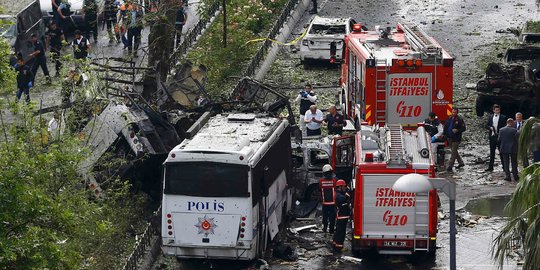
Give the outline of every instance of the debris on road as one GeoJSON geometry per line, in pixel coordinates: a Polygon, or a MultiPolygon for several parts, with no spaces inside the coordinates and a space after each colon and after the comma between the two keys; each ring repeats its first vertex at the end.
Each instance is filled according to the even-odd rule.
{"type": "Polygon", "coordinates": [[[289,231],[294,234],[298,234],[301,231],[313,228],[316,228],[317,225],[313,224],[312,225],[308,225],[295,228],[288,228],[289,231]]]}
{"type": "MultiPolygon", "coordinates": [[[[310,214],[317,206],[318,205],[318,201],[305,201],[307,202],[302,202],[296,205],[293,210],[290,211],[290,215],[294,218],[300,221],[301,219],[298,218],[304,218],[310,214]]],[[[309,219],[302,219],[305,220],[311,220],[309,219]]]]}
{"type": "Polygon", "coordinates": [[[289,261],[295,261],[298,259],[298,255],[291,245],[280,242],[275,245],[273,249],[272,255],[273,257],[289,261]]]}
{"type": "Polygon", "coordinates": [[[357,258],[349,256],[345,256],[345,255],[341,257],[341,259],[347,261],[355,263],[361,263],[362,261],[362,259],[357,258]]]}

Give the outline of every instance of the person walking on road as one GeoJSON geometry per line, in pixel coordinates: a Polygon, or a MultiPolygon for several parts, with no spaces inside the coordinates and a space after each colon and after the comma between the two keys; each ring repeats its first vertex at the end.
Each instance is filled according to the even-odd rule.
{"type": "Polygon", "coordinates": [[[118,7],[115,0],[105,0],[103,8],[103,18],[105,22],[109,39],[109,43],[113,43],[116,39],[117,42],[120,42],[120,38],[117,34],[116,28],[118,7]]]}
{"type": "Polygon", "coordinates": [[[321,124],[324,120],[323,116],[322,111],[318,109],[316,105],[311,105],[308,111],[305,112],[305,116],[304,121],[306,124],[306,135],[309,136],[314,136],[321,135],[321,124]]]}
{"type": "Polygon", "coordinates": [[[323,177],[319,181],[319,186],[321,190],[321,201],[323,213],[322,214],[323,232],[326,233],[328,229],[329,233],[334,233],[335,220],[336,216],[335,207],[335,198],[336,194],[335,192],[336,180],[333,174],[333,170],[330,164],[325,164],[322,169],[323,173],[323,177]]]}
{"type": "Polygon", "coordinates": [[[504,180],[511,181],[510,174],[510,163],[512,167],[512,174],[515,181],[519,181],[517,161],[517,149],[518,141],[517,136],[518,132],[516,128],[513,127],[515,121],[511,118],[508,118],[506,122],[506,126],[500,129],[498,136],[498,141],[500,145],[500,150],[501,159],[505,176],[504,180]]]}
{"type": "Polygon", "coordinates": [[[137,58],[137,51],[141,42],[141,35],[143,27],[143,13],[139,5],[135,3],[131,5],[132,9],[127,12],[127,21],[125,22],[127,25],[127,41],[128,45],[127,46],[128,52],[130,55],[133,51],[133,56],[137,58]]]}
{"type": "Polygon", "coordinates": [[[41,67],[44,74],[46,78],[46,83],[49,84],[51,83],[50,75],[48,69],[47,65],[47,61],[45,53],[45,48],[43,44],[39,41],[37,36],[35,33],[31,35],[31,39],[33,47],[33,52],[29,54],[29,57],[34,59],[33,62],[34,60],[31,70],[34,77],[33,82],[34,85],[35,83],[35,78],[38,68],[41,67]]]}
{"type": "Polygon", "coordinates": [[[328,134],[331,135],[339,135],[341,136],[343,132],[344,121],[344,117],[340,114],[338,113],[335,105],[332,105],[328,110],[329,113],[327,114],[325,120],[324,118],[324,122],[326,122],[328,126],[328,134]]]}
{"type": "Polygon", "coordinates": [[[336,193],[336,206],[337,210],[336,219],[336,228],[335,233],[333,237],[333,244],[336,251],[340,251],[343,250],[346,233],[346,229],[351,213],[351,205],[350,207],[351,200],[351,196],[348,189],[347,185],[345,181],[340,179],[336,183],[337,190],[336,193]]]}
{"type": "Polygon", "coordinates": [[[466,165],[463,161],[458,152],[459,145],[462,139],[462,134],[466,129],[465,123],[462,118],[458,116],[459,111],[457,108],[453,108],[451,117],[446,120],[445,124],[444,135],[447,137],[448,143],[451,149],[451,155],[447,169],[447,172],[452,172],[453,167],[456,160],[456,158],[458,162],[458,166],[455,168],[460,168],[466,165]]]}
{"type": "Polygon", "coordinates": [[[300,116],[300,121],[299,119],[300,127],[302,132],[304,136],[306,132],[306,125],[304,121],[304,115],[306,111],[308,111],[311,105],[315,105],[317,101],[317,97],[315,93],[311,84],[306,84],[304,90],[300,91],[298,95],[295,100],[296,102],[300,102],[299,112],[300,116]]]}
{"type": "Polygon", "coordinates": [[[84,60],[88,57],[88,53],[91,47],[90,46],[88,39],[83,36],[82,37],[82,32],[80,30],[76,30],[75,33],[75,38],[72,42],[71,44],[73,48],[74,52],[74,58],[76,59],[80,59],[84,60]]]}
{"type": "Polygon", "coordinates": [[[98,43],[98,7],[95,1],[96,0],[84,0],[84,3],[82,11],[82,16],[84,20],[85,24],[85,36],[90,39],[90,34],[92,33],[94,41],[94,43],[98,43]]]}
{"type": "MultiPolygon", "coordinates": [[[[495,155],[496,149],[499,148],[498,141],[498,136],[500,129],[506,125],[507,116],[501,114],[501,109],[499,105],[496,104],[492,106],[493,114],[488,117],[488,121],[486,125],[488,131],[490,155],[488,168],[484,171],[493,171],[494,167],[495,155]]],[[[500,150],[499,153],[500,155],[500,150]]]]}
{"type": "Polygon", "coordinates": [[[176,13],[175,28],[175,38],[176,42],[174,48],[178,48],[180,44],[183,27],[187,21],[187,16],[188,16],[187,12],[184,7],[183,2],[184,1],[179,1],[179,7],[176,13]]]}
{"type": "Polygon", "coordinates": [[[46,34],[47,38],[47,43],[51,53],[53,61],[55,62],[55,71],[56,69],[55,77],[59,77],[62,64],[60,60],[62,46],[65,39],[63,29],[59,28],[56,22],[52,21],[46,34]]]}
{"type": "Polygon", "coordinates": [[[16,79],[17,83],[17,90],[16,95],[17,101],[19,101],[23,93],[26,95],[26,100],[28,104],[30,101],[29,89],[32,87],[33,76],[30,68],[25,63],[22,55],[19,55],[16,63],[14,66],[15,70],[17,73],[16,79]]]}

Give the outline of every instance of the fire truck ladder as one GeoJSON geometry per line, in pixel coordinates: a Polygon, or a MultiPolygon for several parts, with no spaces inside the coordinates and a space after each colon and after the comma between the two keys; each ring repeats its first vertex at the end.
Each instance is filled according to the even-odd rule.
{"type": "Polygon", "coordinates": [[[376,59],[376,87],[375,118],[375,123],[386,123],[386,96],[387,74],[388,73],[387,60],[385,59],[376,59]]]}
{"type": "Polygon", "coordinates": [[[414,219],[415,236],[414,239],[414,251],[429,251],[429,192],[419,193],[415,194],[415,203],[414,212],[415,210],[414,219]],[[417,245],[419,240],[427,244],[421,247],[417,245]]]}
{"type": "Polygon", "coordinates": [[[387,164],[391,166],[396,166],[400,167],[402,166],[406,166],[405,156],[406,156],[402,134],[402,129],[401,125],[397,124],[393,124],[391,125],[387,125],[386,139],[386,151],[388,159],[387,160],[387,164]]]}
{"type": "Polygon", "coordinates": [[[414,50],[422,53],[427,56],[438,56],[439,58],[442,51],[440,47],[435,43],[433,41],[425,32],[416,25],[409,26],[405,24],[401,24],[401,29],[403,29],[407,43],[409,43],[414,50]]]}

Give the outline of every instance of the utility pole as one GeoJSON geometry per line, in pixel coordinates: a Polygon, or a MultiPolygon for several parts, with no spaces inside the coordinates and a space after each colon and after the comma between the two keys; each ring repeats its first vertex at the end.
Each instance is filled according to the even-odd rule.
{"type": "Polygon", "coordinates": [[[223,9],[223,47],[226,48],[227,46],[227,21],[226,4],[226,0],[224,0],[222,1],[223,9]]]}

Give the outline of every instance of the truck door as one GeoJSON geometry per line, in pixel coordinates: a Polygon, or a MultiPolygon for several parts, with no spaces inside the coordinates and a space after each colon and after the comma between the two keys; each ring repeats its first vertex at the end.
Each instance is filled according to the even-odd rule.
{"type": "Polygon", "coordinates": [[[333,143],[332,158],[332,167],[334,170],[337,179],[341,179],[345,180],[349,185],[350,181],[351,183],[354,160],[354,152],[355,136],[344,136],[343,137],[335,138],[333,143]]]}

